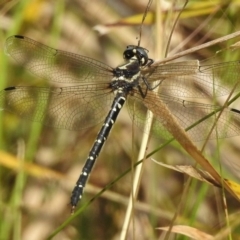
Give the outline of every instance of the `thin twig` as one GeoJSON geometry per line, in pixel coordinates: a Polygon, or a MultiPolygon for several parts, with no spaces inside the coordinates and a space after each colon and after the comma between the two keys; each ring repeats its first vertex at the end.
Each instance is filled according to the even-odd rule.
{"type": "Polygon", "coordinates": [[[161,63],[165,63],[179,58],[188,54],[191,54],[202,49],[212,46],[219,43],[224,42],[229,40],[240,36],[240,31],[238,31],[236,32],[219,38],[209,42],[203,44],[192,48],[181,52],[174,55],[161,60],[156,61],[150,66],[156,66],[160,64],[161,63]]]}

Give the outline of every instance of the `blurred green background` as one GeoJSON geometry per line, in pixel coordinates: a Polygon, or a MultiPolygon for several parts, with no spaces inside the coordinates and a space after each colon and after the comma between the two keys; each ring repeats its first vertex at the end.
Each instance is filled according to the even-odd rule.
{"type": "MultiPolygon", "coordinates": [[[[78,132],[49,128],[39,123],[34,123],[0,110],[0,240],[16,239],[32,240],[45,239],[71,215],[69,202],[72,189],[80,173],[85,160],[101,125],[78,132]]],[[[91,1],[79,0],[68,1],[64,0],[52,1],[38,0],[2,1],[0,3],[0,89],[10,86],[21,85],[35,85],[41,80],[30,74],[22,67],[15,64],[4,52],[4,44],[7,37],[17,34],[26,36],[52,47],[92,57],[113,67],[123,63],[122,54],[127,45],[136,44],[139,33],[139,24],[148,1],[95,0],[91,1]]],[[[185,176],[157,165],[148,159],[145,166],[138,200],[135,204],[135,230],[130,227],[128,239],[161,239],[165,233],[154,228],[169,225],[178,208],[184,190],[185,176]]],[[[171,40],[169,55],[226,35],[239,30],[240,22],[239,15],[240,1],[203,0],[205,1],[190,1],[180,17],[171,40]]],[[[52,239],[118,239],[122,227],[132,183],[130,173],[119,181],[103,196],[95,200],[57,235],[52,239]]],[[[80,206],[88,201],[101,189],[129,168],[132,160],[136,161],[141,140],[141,130],[134,127],[125,107],[121,113],[92,173],[80,206]]],[[[175,224],[192,226],[213,235],[227,228],[220,191],[204,183],[193,181],[186,195],[175,224]]],[[[184,3],[183,1],[162,1],[161,36],[157,36],[155,25],[155,1],[151,7],[149,15],[143,28],[141,46],[149,49],[149,56],[155,59],[156,47],[160,45],[164,52],[174,22],[184,3]],[[156,39],[160,39],[161,43],[156,43],[156,39]]],[[[227,177],[237,180],[240,167],[239,160],[239,137],[218,141],[211,141],[205,151],[205,155],[216,165],[221,161],[227,177]]],[[[157,160],[171,164],[195,164],[176,142],[157,152],[153,157],[157,160]]],[[[213,60],[220,61],[227,61],[239,59],[239,51],[227,49],[236,39],[200,51],[188,57],[202,60],[214,56],[217,50],[226,49],[213,60]]],[[[233,239],[240,239],[239,225],[234,225],[239,209],[239,203],[227,194],[229,215],[231,220],[233,239]]],[[[158,147],[162,142],[160,137],[151,139],[147,151],[150,152],[158,147]]],[[[172,234],[170,239],[186,239],[179,235],[172,234]]],[[[236,102],[236,107],[240,105],[236,102]]]]}

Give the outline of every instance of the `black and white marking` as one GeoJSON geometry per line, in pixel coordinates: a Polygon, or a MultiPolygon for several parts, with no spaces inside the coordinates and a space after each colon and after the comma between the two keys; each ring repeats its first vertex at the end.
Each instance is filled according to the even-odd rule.
{"type": "Polygon", "coordinates": [[[71,200],[71,204],[73,208],[76,206],[79,200],[82,196],[84,186],[85,186],[90,173],[99,154],[115,122],[118,115],[126,100],[125,95],[127,94],[123,92],[119,92],[121,93],[117,93],[117,95],[114,100],[113,104],[109,113],[105,120],[105,121],[100,131],[97,136],[96,140],[91,150],[84,166],[81,174],[72,193],[71,200]]]}
{"type": "MultiPolygon", "coordinates": [[[[148,58],[148,51],[142,47],[130,45],[126,49],[123,55],[126,63],[116,68],[112,68],[105,64],[87,57],[51,48],[26,37],[16,35],[9,37],[6,41],[5,50],[17,63],[25,67],[31,72],[41,78],[48,79],[53,84],[49,87],[29,87],[19,86],[6,88],[0,92],[0,109],[4,109],[34,121],[42,122],[48,126],[73,130],[78,130],[92,126],[106,119],[93,145],[80,176],[72,193],[71,199],[72,211],[76,207],[81,197],[89,175],[100,152],[121,109],[126,101],[131,116],[134,116],[135,124],[141,127],[145,121],[145,112],[150,103],[154,110],[155,118],[152,125],[152,132],[160,133],[162,138],[169,139],[170,135],[161,123],[168,120],[162,118],[161,110],[156,103],[156,98],[160,98],[167,106],[183,128],[187,128],[206,116],[210,116],[187,132],[194,141],[204,140],[215,122],[215,116],[213,112],[219,111],[219,106],[206,104],[198,102],[191,102],[187,100],[188,97],[205,98],[212,92],[216,96],[227,95],[232,89],[219,84],[218,78],[224,76],[224,80],[234,86],[240,79],[240,62],[238,61],[205,66],[200,66],[198,60],[186,61],[154,66],[152,59],[148,58]],[[157,95],[150,93],[156,86],[157,80],[159,88],[157,95]],[[192,90],[193,81],[198,87],[198,92],[192,90]],[[57,88],[56,84],[61,85],[57,88]]],[[[240,110],[229,108],[225,108],[216,126],[219,138],[240,135],[240,110]],[[229,125],[229,119],[233,120],[229,125]]],[[[210,138],[216,138],[215,131],[212,131],[210,138]]],[[[235,90],[240,90],[240,86],[235,90]]]]}
{"type": "Polygon", "coordinates": [[[110,110],[100,131],[97,136],[96,140],[91,150],[84,166],[81,174],[72,193],[71,199],[72,211],[73,211],[79,200],[82,196],[84,187],[85,187],[87,180],[96,160],[116,120],[118,115],[124,104],[126,100],[127,95],[134,90],[135,87],[140,87],[139,82],[143,79],[140,75],[140,67],[145,65],[149,62],[146,50],[140,47],[135,46],[128,46],[123,55],[127,62],[125,65],[120,66],[113,70],[114,77],[110,85],[112,90],[117,95],[114,99],[110,110]]]}

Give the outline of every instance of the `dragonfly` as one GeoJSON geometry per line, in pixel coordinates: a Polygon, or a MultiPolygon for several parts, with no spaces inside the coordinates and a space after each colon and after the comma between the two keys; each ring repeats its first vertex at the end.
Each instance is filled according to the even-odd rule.
{"type": "MultiPolygon", "coordinates": [[[[154,60],[148,56],[148,50],[138,45],[128,45],[123,53],[124,63],[114,68],[96,60],[88,57],[52,48],[24,36],[15,35],[7,38],[5,46],[6,53],[12,57],[17,63],[39,78],[48,80],[50,85],[41,87],[33,86],[13,86],[3,89],[0,93],[0,108],[32,121],[41,122],[47,126],[71,130],[79,130],[91,127],[98,123],[104,122],[91,149],[71,195],[71,203],[73,212],[82,197],[84,188],[94,165],[122,108],[126,102],[130,115],[136,125],[142,127],[147,118],[145,113],[150,105],[153,110],[154,119],[150,130],[163,138],[168,139],[172,137],[170,131],[164,127],[166,119],[162,115],[162,110],[157,104],[159,99],[165,104],[180,125],[185,129],[202,119],[196,126],[188,130],[187,133],[193,141],[205,140],[213,125],[217,128],[217,136],[215,131],[211,131],[210,139],[230,137],[240,134],[240,110],[228,107],[224,108],[220,117],[216,124],[216,117],[213,113],[219,110],[219,104],[208,104],[188,99],[204,99],[212,95],[217,96],[230,94],[231,88],[220,83],[220,79],[224,79],[231,86],[236,85],[240,79],[240,61],[235,61],[209,65],[201,65],[198,60],[181,61],[162,64],[154,64],[154,60]]],[[[240,86],[235,88],[240,91],[240,86]]]]}

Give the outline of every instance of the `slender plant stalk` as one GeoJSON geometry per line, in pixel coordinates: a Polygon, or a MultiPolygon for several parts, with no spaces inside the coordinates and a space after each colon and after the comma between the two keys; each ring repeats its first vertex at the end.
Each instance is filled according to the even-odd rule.
{"type": "MultiPolygon", "coordinates": [[[[123,225],[120,239],[125,240],[127,235],[128,230],[131,220],[134,226],[134,201],[136,200],[138,193],[142,175],[144,168],[144,161],[143,160],[142,164],[140,164],[136,167],[134,176],[132,193],[130,195],[128,207],[126,211],[124,223],[123,225]]],[[[151,111],[147,111],[146,118],[147,119],[145,123],[142,139],[140,150],[139,149],[138,161],[145,158],[146,154],[146,151],[150,135],[150,131],[153,118],[154,117],[152,112],[151,111]]],[[[162,47],[163,45],[160,36],[162,36],[163,31],[161,10],[160,1],[156,1],[156,35],[156,53],[157,53],[155,57],[161,57],[162,55],[162,47]]],[[[154,89],[157,93],[158,89],[158,88],[154,89]]],[[[134,232],[134,228],[133,229],[133,235],[135,234],[134,232]]]]}

